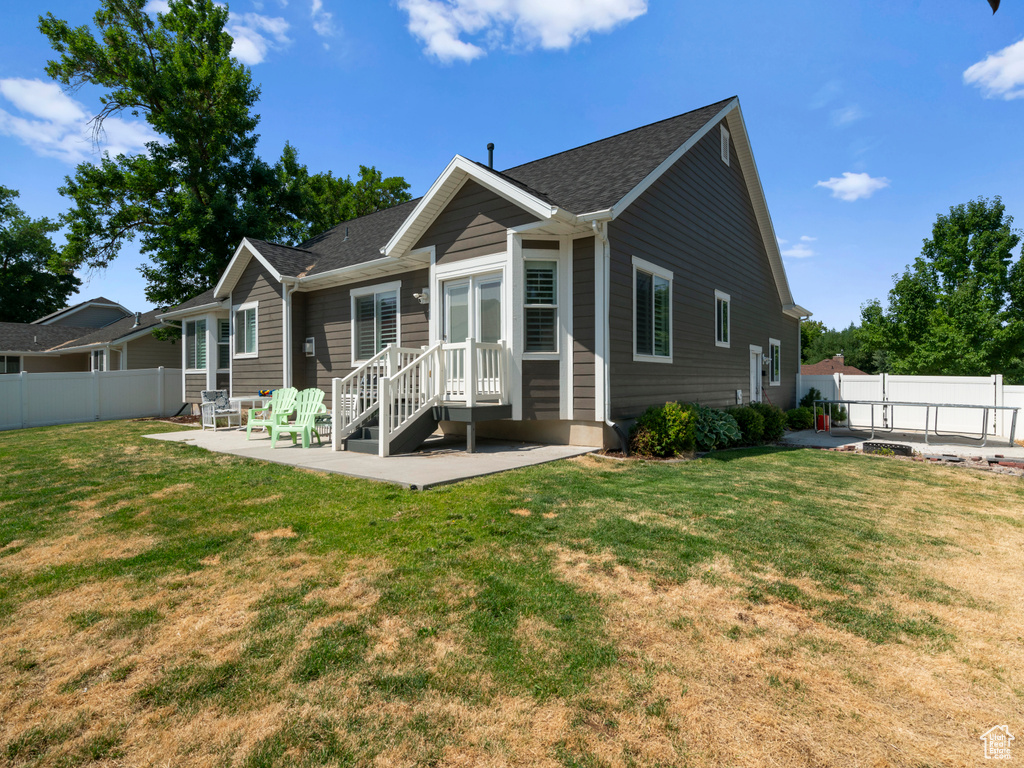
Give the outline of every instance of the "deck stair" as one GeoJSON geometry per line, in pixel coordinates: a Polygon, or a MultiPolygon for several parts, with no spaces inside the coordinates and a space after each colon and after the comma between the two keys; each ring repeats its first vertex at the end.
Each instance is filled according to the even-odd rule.
{"type": "Polygon", "coordinates": [[[461,421],[467,423],[467,450],[475,450],[475,422],[511,417],[507,383],[508,375],[507,347],[502,342],[483,344],[471,339],[459,344],[438,343],[418,350],[390,346],[345,377],[333,381],[334,436],[333,448],[386,456],[413,451],[437,429],[439,421],[461,421]]]}

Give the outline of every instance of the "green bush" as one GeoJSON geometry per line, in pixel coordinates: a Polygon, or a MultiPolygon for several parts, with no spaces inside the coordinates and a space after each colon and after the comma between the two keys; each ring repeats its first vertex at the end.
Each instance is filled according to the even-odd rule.
{"type": "Polygon", "coordinates": [[[669,457],[695,449],[695,416],[692,407],[669,401],[662,406],[651,406],[637,420],[630,433],[630,449],[633,454],[644,456],[669,457]]]}
{"type": "Polygon", "coordinates": [[[786,412],[786,418],[788,427],[792,430],[800,430],[813,429],[814,423],[812,412],[809,407],[799,407],[786,412]]]}
{"type": "Polygon", "coordinates": [[[800,407],[810,409],[815,401],[823,399],[820,391],[813,387],[812,386],[800,401],[799,404],[800,407]]]}
{"type": "Polygon", "coordinates": [[[702,451],[708,451],[718,448],[725,448],[739,443],[742,438],[736,419],[727,413],[704,406],[695,405],[696,413],[696,447],[702,451]]]}
{"type": "Polygon", "coordinates": [[[738,406],[727,411],[736,421],[742,436],[742,443],[749,445],[755,445],[760,444],[763,438],[765,426],[764,416],[751,406],[738,406]]]}
{"type": "Polygon", "coordinates": [[[786,424],[786,417],[784,412],[779,408],[771,404],[763,402],[753,403],[750,406],[763,417],[764,422],[762,442],[775,442],[781,439],[784,435],[786,424]]]}

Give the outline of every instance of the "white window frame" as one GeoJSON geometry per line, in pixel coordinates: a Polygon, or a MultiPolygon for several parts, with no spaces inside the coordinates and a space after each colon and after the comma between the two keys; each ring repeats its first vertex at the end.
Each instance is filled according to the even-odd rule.
{"type": "Polygon", "coordinates": [[[107,353],[107,350],[100,349],[98,350],[93,350],[90,354],[90,371],[97,372],[104,372],[109,370],[109,361],[107,353]],[[96,363],[97,359],[103,360],[101,366],[97,367],[96,363]]]}
{"type": "Polygon", "coordinates": [[[217,318],[217,372],[220,373],[230,372],[232,352],[232,347],[231,318],[217,318]],[[226,344],[228,348],[228,366],[224,368],[220,368],[220,347],[226,344]],[[227,341],[221,341],[221,323],[227,323],[228,327],[227,341]]]}
{"type": "Polygon", "coordinates": [[[781,341],[770,337],[769,342],[769,386],[781,386],[781,341]]]}
{"type": "Polygon", "coordinates": [[[731,296],[728,294],[716,289],[715,293],[713,331],[716,347],[730,348],[732,336],[731,329],[731,322],[733,314],[731,307],[731,296]],[[719,339],[718,334],[719,301],[725,302],[728,307],[727,318],[725,325],[727,339],[723,341],[719,339]]]}
{"type": "MultiPolygon", "coordinates": [[[[251,359],[258,358],[259,354],[258,350],[259,344],[259,320],[258,301],[248,302],[232,307],[230,320],[231,330],[230,334],[231,352],[232,359],[251,359]],[[254,337],[254,350],[240,353],[236,351],[237,334],[240,332],[244,333],[244,329],[239,329],[237,321],[237,313],[253,309],[253,315],[255,328],[254,337]]],[[[217,338],[219,339],[219,328],[217,338]]]]}
{"type": "MultiPolygon", "coordinates": [[[[523,353],[522,360],[561,360],[562,351],[565,346],[563,339],[563,314],[566,305],[564,290],[566,280],[565,269],[560,249],[535,249],[523,248],[522,253],[522,267],[521,276],[523,281],[522,302],[523,333],[522,344],[523,353]],[[555,276],[556,282],[555,291],[556,303],[553,307],[555,311],[555,350],[526,352],[526,326],[525,321],[527,305],[525,295],[525,276],[526,264],[531,261],[543,261],[555,263],[555,276]]],[[[551,305],[528,305],[532,307],[551,307],[551,305]]]]}
{"type": "Polygon", "coordinates": [[[728,167],[730,164],[730,134],[723,124],[720,128],[721,134],[721,159],[728,167]]]}
{"type": "Polygon", "coordinates": [[[674,272],[670,269],[665,268],[633,255],[632,260],[632,324],[633,360],[637,362],[672,363],[674,356],[674,334],[673,330],[674,320],[674,272]],[[668,356],[640,354],[637,350],[637,309],[636,300],[638,271],[662,278],[668,281],[669,285],[669,352],[668,356]]]}
{"type": "MultiPolygon", "coordinates": [[[[182,323],[182,345],[183,349],[185,374],[206,373],[207,367],[195,368],[189,367],[188,350],[188,341],[187,326],[190,324],[204,323],[203,336],[207,334],[208,330],[207,326],[208,318],[204,317],[198,317],[191,320],[184,320],[182,323]]],[[[209,365],[209,349],[207,349],[207,354],[206,365],[209,365]]],[[[196,337],[198,345],[198,332],[196,337]]]]}
{"type": "MultiPolygon", "coordinates": [[[[396,293],[396,345],[401,347],[402,323],[402,299],[401,290],[402,280],[359,287],[350,289],[350,356],[352,368],[365,363],[368,359],[361,359],[357,358],[356,307],[356,300],[364,296],[392,292],[396,293]]],[[[375,325],[377,321],[376,315],[377,304],[375,298],[375,325]]]]}

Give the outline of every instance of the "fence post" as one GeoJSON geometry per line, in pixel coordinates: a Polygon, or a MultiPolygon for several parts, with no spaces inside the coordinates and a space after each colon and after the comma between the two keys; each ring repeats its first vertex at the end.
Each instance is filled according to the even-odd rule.
{"type": "Polygon", "coordinates": [[[166,415],[165,406],[164,366],[160,366],[157,370],[158,379],[157,380],[157,399],[158,397],[157,411],[158,415],[162,418],[166,415]]]}
{"type": "Polygon", "coordinates": [[[92,370],[92,389],[94,408],[94,420],[100,420],[100,397],[99,370],[92,370]]]}
{"type": "Polygon", "coordinates": [[[27,372],[21,371],[19,376],[20,384],[21,425],[22,429],[28,427],[28,402],[29,390],[27,386],[27,372]]]}

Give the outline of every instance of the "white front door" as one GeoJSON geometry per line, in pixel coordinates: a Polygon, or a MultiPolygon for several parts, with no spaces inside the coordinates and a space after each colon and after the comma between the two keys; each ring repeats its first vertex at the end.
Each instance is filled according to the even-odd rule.
{"type": "Polygon", "coordinates": [[[760,347],[750,346],[750,398],[749,402],[761,402],[762,398],[762,351],[760,347]]]}

